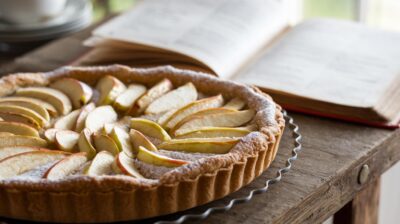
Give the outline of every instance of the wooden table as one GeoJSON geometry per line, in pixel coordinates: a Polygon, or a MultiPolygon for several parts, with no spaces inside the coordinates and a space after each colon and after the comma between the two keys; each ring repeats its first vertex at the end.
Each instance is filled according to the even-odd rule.
{"type": "MultiPolygon", "coordinates": [[[[303,150],[291,171],[285,175],[281,182],[271,186],[266,194],[257,195],[251,202],[234,206],[229,212],[213,214],[203,222],[208,223],[320,223],[335,213],[335,223],[377,223],[377,211],[379,199],[379,179],[381,174],[396,163],[400,158],[400,130],[389,130],[379,129],[332,120],[297,114],[292,114],[299,125],[303,138],[303,150]]],[[[80,44],[90,33],[90,29],[88,29],[69,37],[58,40],[17,59],[13,63],[0,67],[0,74],[6,74],[10,72],[33,71],[48,71],[69,63],[87,50],[80,44]]],[[[288,157],[292,143],[290,135],[286,134],[281,142],[281,148],[273,167],[247,187],[235,194],[244,194],[251,188],[262,185],[266,177],[274,175],[277,167],[281,166],[288,157]]],[[[194,212],[200,212],[204,210],[205,206],[190,210],[194,212]]],[[[224,199],[213,203],[223,203],[224,199]]]]}

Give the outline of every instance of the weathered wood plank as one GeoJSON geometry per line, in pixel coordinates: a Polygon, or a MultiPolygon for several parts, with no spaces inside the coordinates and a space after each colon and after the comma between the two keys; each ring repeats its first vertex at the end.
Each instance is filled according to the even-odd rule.
{"type": "MultiPolygon", "coordinates": [[[[269,193],[257,196],[252,202],[235,207],[226,214],[216,214],[205,220],[208,223],[217,223],[222,219],[229,223],[320,223],[332,215],[352,199],[363,186],[358,183],[357,179],[360,168],[365,164],[369,165],[372,179],[376,178],[387,169],[400,159],[399,131],[390,131],[371,128],[300,115],[294,115],[295,119],[299,123],[303,137],[304,149],[301,153],[298,161],[296,161],[293,170],[288,173],[281,182],[276,185],[272,185],[269,193]]],[[[282,150],[288,146],[286,137],[282,145],[282,150]]],[[[255,182],[262,182],[258,178],[255,182]]]]}
{"type": "Polygon", "coordinates": [[[380,188],[380,178],[377,179],[368,184],[366,187],[357,193],[353,200],[348,203],[334,215],[334,224],[378,224],[378,219],[380,188]]]}

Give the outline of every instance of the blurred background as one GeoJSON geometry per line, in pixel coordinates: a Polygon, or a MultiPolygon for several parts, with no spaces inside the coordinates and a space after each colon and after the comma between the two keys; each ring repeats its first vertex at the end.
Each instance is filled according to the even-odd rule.
{"type": "MultiPolygon", "coordinates": [[[[59,3],[64,5],[63,9],[48,17],[40,21],[18,21],[22,19],[24,14],[10,13],[11,9],[17,5],[26,4],[21,0],[16,0],[10,1],[4,0],[0,0],[1,5],[0,10],[0,43],[0,60],[10,56],[14,57],[33,49],[46,43],[51,40],[59,38],[81,30],[94,23],[103,19],[130,9],[139,3],[135,0],[42,0],[42,8],[59,3]],[[7,20],[6,15],[17,21],[7,20]]],[[[400,0],[288,0],[278,0],[279,1],[288,1],[289,16],[293,25],[305,19],[317,17],[327,17],[357,21],[388,30],[395,30],[400,31],[400,0]]],[[[31,2],[39,2],[39,0],[32,0],[31,2]]],[[[35,8],[33,4],[30,8],[35,8]]]]}
{"type": "MultiPolygon", "coordinates": [[[[304,19],[316,17],[327,17],[359,21],[369,25],[389,30],[395,30],[400,31],[400,0],[292,0],[294,21],[300,21],[304,19]]],[[[118,13],[128,9],[134,6],[136,1],[134,0],[92,0],[93,8],[93,21],[97,21],[111,14],[118,13]]]]}

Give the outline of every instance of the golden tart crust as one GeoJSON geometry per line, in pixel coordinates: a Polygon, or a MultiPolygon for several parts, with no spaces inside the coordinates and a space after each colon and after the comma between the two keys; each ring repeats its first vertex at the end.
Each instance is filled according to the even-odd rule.
{"type": "Polygon", "coordinates": [[[0,180],[0,216],[37,221],[64,222],[105,222],[140,219],[167,214],[191,208],[223,197],[249,183],[267,169],[275,157],[285,124],[280,106],[274,103],[270,97],[253,87],[219,79],[208,75],[186,70],[181,70],[168,66],[145,69],[136,69],[119,65],[98,67],[64,67],[53,72],[41,73],[25,73],[9,75],[0,79],[0,96],[4,96],[12,93],[20,87],[33,86],[43,86],[63,77],[71,77],[93,85],[102,77],[106,75],[114,76],[125,83],[135,82],[149,84],[154,84],[163,78],[169,78],[175,86],[182,85],[190,81],[194,84],[199,91],[215,95],[221,93],[228,99],[238,95],[247,102],[249,108],[256,110],[256,114],[254,119],[259,131],[252,132],[243,138],[226,154],[203,158],[165,173],[158,180],[138,179],[122,175],[112,176],[100,176],[96,177],[84,176],[71,177],[57,181],[20,179],[22,180],[0,180]]]}

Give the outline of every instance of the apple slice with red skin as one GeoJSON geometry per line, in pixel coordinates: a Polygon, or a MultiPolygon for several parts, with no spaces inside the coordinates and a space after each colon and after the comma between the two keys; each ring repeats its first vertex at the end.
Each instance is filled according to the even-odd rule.
{"type": "Polygon", "coordinates": [[[131,129],[129,134],[130,136],[131,143],[133,148],[133,151],[137,154],[139,150],[139,146],[142,146],[151,151],[158,151],[157,147],[144,135],[140,132],[134,129],[131,129]]]}
{"type": "Polygon", "coordinates": [[[77,145],[80,134],[76,132],[68,130],[60,130],[56,132],[55,136],[55,140],[56,146],[60,149],[64,151],[70,152],[75,151],[75,150],[77,147],[77,145]]]}
{"type": "Polygon", "coordinates": [[[84,83],[78,80],[71,78],[63,78],[56,81],[49,86],[62,92],[66,95],[68,96],[71,101],[73,106],[75,109],[80,108],[84,105],[88,103],[91,99],[93,95],[93,91],[91,87],[84,83]]]}
{"type": "Polygon", "coordinates": [[[112,104],[115,100],[126,88],[125,84],[113,76],[108,75],[103,77],[97,82],[96,89],[100,94],[99,98],[96,104],[97,105],[107,105],[112,104]]]}
{"type": "Polygon", "coordinates": [[[64,130],[74,130],[77,119],[81,111],[81,109],[77,109],[66,115],[58,119],[54,124],[54,128],[64,130]]]}
{"type": "Polygon", "coordinates": [[[132,84],[128,86],[128,88],[117,97],[113,105],[118,111],[120,111],[124,112],[131,108],[136,101],[138,99],[146,92],[147,88],[143,85],[136,84],[132,84]]]}
{"type": "Polygon", "coordinates": [[[119,153],[119,149],[117,145],[111,137],[105,134],[95,133],[94,133],[92,137],[93,137],[94,147],[95,147],[97,151],[107,151],[115,155],[119,153]]]}
{"type": "Polygon", "coordinates": [[[210,97],[198,100],[188,104],[180,108],[167,119],[163,125],[164,126],[169,129],[171,129],[174,127],[182,120],[186,117],[197,112],[207,109],[221,107],[224,101],[222,95],[218,95],[216,96],[210,97]]]}
{"type": "Polygon", "coordinates": [[[157,123],[147,119],[139,118],[132,118],[131,121],[130,126],[131,128],[141,132],[142,134],[159,139],[163,141],[167,141],[171,139],[171,138],[165,130],[158,124],[157,123]]]}
{"type": "Polygon", "coordinates": [[[133,158],[135,153],[133,149],[133,147],[130,141],[130,137],[128,133],[126,131],[119,127],[114,127],[110,135],[111,138],[113,139],[117,146],[120,152],[124,152],[127,155],[133,158]]]}
{"type": "Polygon", "coordinates": [[[62,151],[50,150],[35,150],[37,151],[32,151],[21,153],[5,158],[0,161],[0,179],[5,179],[13,177],[21,174],[30,170],[38,167],[64,158],[70,154],[62,151]]]}
{"type": "Polygon", "coordinates": [[[34,98],[42,100],[47,102],[51,104],[56,108],[58,113],[62,115],[68,114],[72,109],[72,105],[70,99],[65,94],[58,90],[46,87],[29,87],[25,88],[17,89],[16,94],[17,96],[21,96],[34,98]]]}
{"type": "Polygon", "coordinates": [[[196,100],[197,100],[198,94],[196,89],[194,85],[190,82],[173,90],[167,93],[155,100],[146,108],[145,113],[146,114],[157,114],[169,111],[169,110],[181,107],[196,100]]]}
{"type": "Polygon", "coordinates": [[[178,167],[183,165],[188,164],[188,162],[183,160],[170,158],[162,155],[160,155],[147,149],[142,146],[139,146],[138,154],[137,155],[137,159],[146,163],[151,164],[158,166],[173,167],[178,167]]]}
{"type": "Polygon", "coordinates": [[[11,147],[6,147],[0,148],[0,161],[5,158],[21,153],[40,150],[43,149],[39,147],[25,146],[9,146],[11,147]]]}
{"type": "Polygon", "coordinates": [[[94,110],[96,107],[94,103],[89,103],[81,108],[81,111],[79,115],[76,120],[75,129],[76,132],[81,132],[85,127],[85,123],[86,119],[90,112],[94,110]]]}
{"type": "Polygon", "coordinates": [[[107,151],[102,151],[98,153],[97,154],[92,161],[89,166],[85,169],[84,173],[87,175],[94,176],[106,175],[111,173],[112,171],[112,165],[114,162],[114,155],[107,151]]]}
{"type": "Polygon", "coordinates": [[[253,118],[255,114],[255,110],[244,110],[242,111],[226,112],[222,113],[212,114],[200,116],[195,116],[187,120],[183,123],[179,123],[172,131],[174,135],[181,135],[186,133],[191,132],[199,128],[206,127],[237,127],[247,123],[253,118]]]}
{"type": "Polygon", "coordinates": [[[55,136],[58,130],[59,131],[60,129],[51,128],[46,130],[45,131],[43,135],[46,140],[50,143],[52,144],[55,143],[55,136]]]}
{"type": "Polygon", "coordinates": [[[79,136],[78,141],[78,147],[81,152],[86,152],[88,159],[90,159],[94,158],[97,152],[95,148],[93,147],[91,137],[92,133],[91,132],[88,128],[84,128],[86,129],[83,129],[79,136]]]}
{"type": "Polygon", "coordinates": [[[121,152],[116,156],[115,161],[115,167],[118,168],[117,172],[119,171],[124,174],[127,175],[137,178],[144,178],[140,173],[136,167],[133,161],[133,159],[128,156],[123,152],[121,152]]]}
{"type": "Polygon", "coordinates": [[[101,106],[96,108],[87,115],[85,122],[85,128],[87,128],[93,132],[96,132],[103,128],[104,124],[108,123],[112,123],[117,121],[118,116],[114,109],[111,106],[107,105],[105,106],[101,106]]]}
{"type": "Polygon", "coordinates": [[[155,85],[153,86],[137,100],[129,110],[126,114],[133,116],[137,116],[143,113],[144,110],[154,101],[168,92],[173,89],[173,85],[171,81],[167,79],[163,79],[155,85]]]}
{"type": "Polygon", "coordinates": [[[62,179],[69,175],[80,168],[80,167],[88,161],[87,157],[85,152],[79,152],[81,153],[76,153],[69,156],[63,159],[62,159],[49,168],[43,176],[43,178],[45,178],[49,180],[55,180],[62,179]]]}

